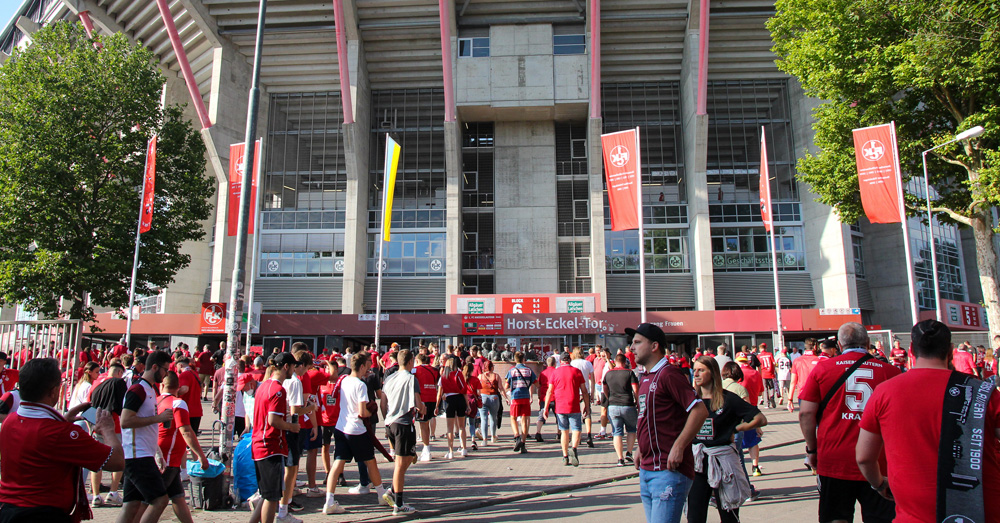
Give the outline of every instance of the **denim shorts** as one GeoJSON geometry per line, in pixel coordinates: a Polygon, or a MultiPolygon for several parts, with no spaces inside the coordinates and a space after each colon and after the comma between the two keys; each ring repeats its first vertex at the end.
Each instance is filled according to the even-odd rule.
{"type": "Polygon", "coordinates": [[[625,435],[626,432],[630,434],[636,433],[637,427],[637,411],[635,407],[610,405],[608,408],[608,414],[612,427],[612,435],[620,437],[625,435]]]}
{"type": "Polygon", "coordinates": [[[562,431],[569,430],[575,432],[580,432],[582,427],[582,418],[581,413],[562,414],[556,413],[558,430],[562,431]]]}

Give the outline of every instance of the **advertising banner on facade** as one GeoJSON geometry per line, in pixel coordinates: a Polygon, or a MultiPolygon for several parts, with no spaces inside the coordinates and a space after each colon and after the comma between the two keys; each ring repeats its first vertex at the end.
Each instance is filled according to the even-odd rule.
{"type": "Polygon", "coordinates": [[[218,333],[226,333],[226,312],[227,304],[221,303],[203,302],[201,311],[200,330],[201,334],[218,333]]]}
{"type": "MultiPolygon", "coordinates": [[[[230,192],[228,212],[227,236],[235,236],[237,231],[241,200],[240,196],[243,177],[243,168],[245,149],[245,143],[239,143],[230,145],[229,176],[229,182],[230,192]]],[[[254,219],[257,202],[256,197],[260,158],[260,143],[258,139],[255,143],[255,153],[250,194],[250,217],[247,221],[248,225],[248,234],[254,234],[254,219]]]]}
{"type": "Polygon", "coordinates": [[[901,195],[900,176],[894,124],[881,125],[853,130],[853,138],[855,146],[861,198],[865,214],[872,223],[896,223],[902,221],[900,199],[901,195]]]}
{"type": "Polygon", "coordinates": [[[637,229],[639,225],[638,207],[641,191],[641,183],[639,183],[640,162],[638,132],[639,128],[601,135],[603,156],[610,209],[610,218],[613,231],[637,229]]]}
{"type": "Polygon", "coordinates": [[[493,336],[503,334],[503,315],[497,314],[473,314],[462,316],[462,334],[467,335],[476,335],[493,336]]]}

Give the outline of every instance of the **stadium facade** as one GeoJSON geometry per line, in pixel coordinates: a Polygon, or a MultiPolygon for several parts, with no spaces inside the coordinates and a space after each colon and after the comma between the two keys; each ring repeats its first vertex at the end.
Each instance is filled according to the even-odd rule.
{"type": "MultiPolygon", "coordinates": [[[[818,103],[776,67],[765,22],[775,12],[772,1],[524,0],[271,0],[267,13],[261,76],[263,92],[258,127],[264,146],[261,226],[253,291],[264,312],[255,344],[303,340],[318,348],[370,339],[373,332],[385,138],[391,135],[402,147],[382,293],[383,340],[449,339],[552,343],[621,343],[621,328],[639,321],[639,232],[610,230],[599,135],[639,126],[642,148],[644,236],[648,315],[681,343],[770,341],[776,323],[769,243],[758,209],[760,127],[767,133],[783,320],[791,341],[831,330],[847,319],[906,332],[910,322],[901,231],[897,225],[844,224],[795,177],[795,161],[812,146],[811,111],[818,103]],[[337,22],[345,44],[338,54],[337,22]]],[[[157,2],[146,0],[27,0],[0,37],[1,59],[30,42],[30,33],[54,20],[88,18],[98,33],[120,32],[153,50],[166,77],[165,101],[184,104],[207,144],[206,168],[218,183],[216,215],[205,224],[206,241],[185,246],[193,261],[160,295],[145,297],[135,333],[163,341],[213,338],[202,323],[203,303],[228,301],[236,240],[227,234],[230,144],[243,141],[259,3],[246,0],[167,0],[183,53],[172,47],[157,2]],[[190,62],[192,76],[182,74],[182,61],[190,62]]],[[[954,327],[981,331],[985,316],[975,304],[980,298],[972,239],[951,225],[935,224],[944,312],[978,316],[979,327],[959,316],[954,327]]],[[[910,220],[920,307],[932,315],[935,308],[926,225],[910,220]]],[[[107,335],[123,331],[124,322],[101,315],[107,335]]]]}

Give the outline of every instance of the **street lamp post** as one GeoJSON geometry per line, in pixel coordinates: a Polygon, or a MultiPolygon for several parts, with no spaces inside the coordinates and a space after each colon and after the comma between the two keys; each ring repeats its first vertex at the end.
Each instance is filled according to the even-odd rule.
{"type": "Polygon", "coordinates": [[[932,274],[936,313],[936,319],[941,322],[942,318],[940,296],[940,289],[936,249],[934,239],[933,220],[930,197],[928,172],[926,160],[928,153],[936,149],[952,143],[969,139],[979,136],[984,132],[983,126],[976,126],[959,134],[951,140],[933,147],[927,150],[923,151],[922,156],[925,190],[926,208],[928,223],[929,241],[931,254],[932,270],[932,274]]]}

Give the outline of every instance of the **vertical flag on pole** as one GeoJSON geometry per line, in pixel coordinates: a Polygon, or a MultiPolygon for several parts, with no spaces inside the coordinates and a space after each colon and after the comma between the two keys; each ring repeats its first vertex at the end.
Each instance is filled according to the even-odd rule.
{"type": "Polygon", "coordinates": [[[157,136],[153,135],[148,142],[147,147],[147,156],[145,168],[143,191],[143,198],[140,221],[140,234],[147,232],[151,229],[151,224],[153,216],[156,168],[157,136]]]}
{"type": "Polygon", "coordinates": [[[863,207],[868,218],[872,223],[896,223],[903,220],[900,213],[898,165],[896,158],[894,135],[894,124],[884,124],[876,126],[852,130],[856,154],[856,160],[859,176],[859,186],[863,207]]]}
{"type": "Polygon", "coordinates": [[[760,172],[759,185],[760,209],[763,222],[766,230],[771,232],[773,227],[772,207],[770,191],[769,172],[765,138],[763,125],[762,127],[761,141],[760,148],[760,157],[761,155],[759,174],[760,172]]]}
{"type": "Polygon", "coordinates": [[[638,128],[607,134],[601,136],[610,211],[612,230],[619,231],[639,228],[640,222],[638,214],[641,187],[636,173],[640,170],[639,157],[638,128]]]}
{"type": "MultiPolygon", "coordinates": [[[[237,232],[240,204],[241,187],[244,173],[242,172],[244,160],[245,148],[245,143],[230,144],[229,179],[230,192],[227,225],[227,236],[235,236],[237,232]]],[[[254,160],[250,196],[250,207],[253,212],[257,207],[256,203],[258,177],[261,154],[261,145],[260,140],[255,140],[254,160]]],[[[255,220],[251,219],[247,221],[248,234],[254,234],[255,220]]]]}
{"type": "Polygon", "coordinates": [[[398,143],[394,141],[391,137],[387,136],[386,141],[384,171],[384,194],[385,202],[383,211],[382,222],[384,224],[383,241],[390,241],[391,215],[396,175],[401,149],[398,143]]]}

